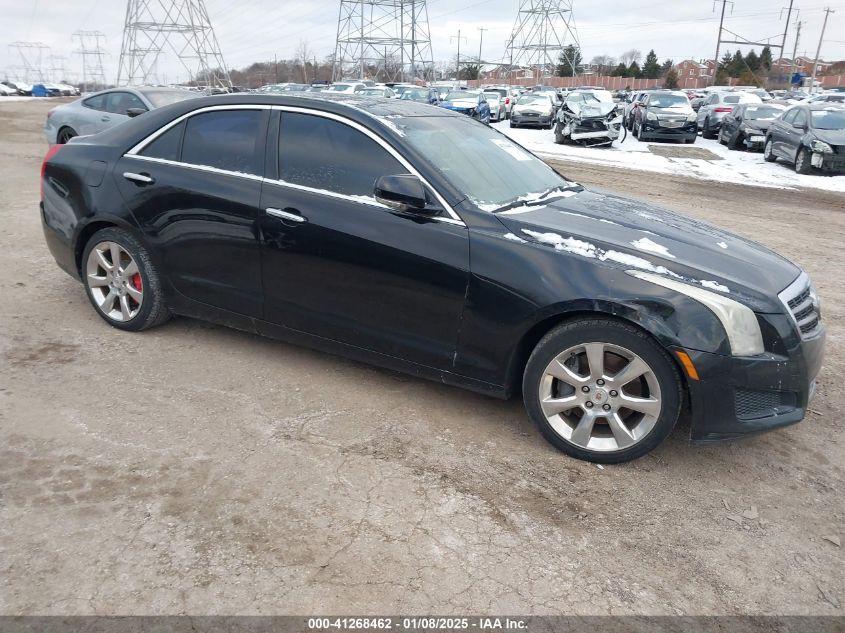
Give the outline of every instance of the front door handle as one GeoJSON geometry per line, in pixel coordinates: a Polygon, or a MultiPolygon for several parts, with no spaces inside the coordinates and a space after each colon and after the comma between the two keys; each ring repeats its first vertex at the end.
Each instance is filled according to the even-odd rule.
{"type": "Polygon", "coordinates": [[[123,177],[131,181],[141,184],[152,184],[156,181],[153,178],[146,174],[141,174],[129,172],[124,172],[123,177]]]}
{"type": "Polygon", "coordinates": [[[299,223],[303,223],[307,222],[306,218],[299,214],[293,212],[295,209],[285,209],[285,210],[274,208],[267,208],[266,213],[271,216],[299,223]]]}
{"type": "Polygon", "coordinates": [[[107,122],[111,120],[109,116],[102,116],[101,119],[102,122],[107,122]]]}

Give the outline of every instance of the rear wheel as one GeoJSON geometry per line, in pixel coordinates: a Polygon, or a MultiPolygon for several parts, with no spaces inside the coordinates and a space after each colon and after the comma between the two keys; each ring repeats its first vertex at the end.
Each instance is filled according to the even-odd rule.
{"type": "Polygon", "coordinates": [[[85,248],[82,261],[82,275],[89,299],[100,316],[113,327],[130,331],[140,331],[160,324],[170,319],[170,313],[165,303],[160,278],[145,247],[128,232],[113,227],[99,231],[92,236],[85,248]]]}
{"type": "Polygon", "coordinates": [[[730,150],[738,150],[742,149],[743,145],[743,138],[741,134],[737,133],[736,135],[732,135],[729,139],[727,145],[730,150]]]}
{"type": "Polygon", "coordinates": [[[778,159],[773,152],[773,141],[770,136],[766,141],[764,147],[763,157],[766,162],[774,162],[778,159]]]}
{"type": "Polygon", "coordinates": [[[59,130],[57,137],[57,144],[65,144],[73,138],[77,136],[76,131],[69,127],[64,127],[59,130]]]}
{"type": "Polygon", "coordinates": [[[554,329],[541,340],[529,358],[523,378],[523,394],[526,410],[545,438],[560,450],[575,458],[600,463],[618,463],[638,458],[652,450],[668,436],[676,422],[682,402],[681,379],[679,372],[665,351],[647,335],[631,325],[616,320],[590,319],[565,324],[554,329]]]}

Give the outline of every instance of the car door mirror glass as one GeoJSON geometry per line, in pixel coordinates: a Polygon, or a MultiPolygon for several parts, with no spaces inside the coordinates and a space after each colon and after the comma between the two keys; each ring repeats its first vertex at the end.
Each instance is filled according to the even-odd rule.
{"type": "Polygon", "coordinates": [[[411,175],[390,175],[381,177],[375,182],[374,193],[376,201],[397,210],[427,214],[432,214],[431,210],[427,209],[427,198],[424,185],[418,177],[411,175]]]}

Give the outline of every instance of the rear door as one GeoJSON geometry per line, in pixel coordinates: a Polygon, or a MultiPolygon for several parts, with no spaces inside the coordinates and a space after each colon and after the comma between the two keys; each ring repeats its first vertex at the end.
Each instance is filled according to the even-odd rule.
{"type": "Polygon", "coordinates": [[[151,246],[158,252],[175,289],[190,299],[235,313],[256,317],[262,314],[261,266],[257,224],[269,111],[269,106],[223,106],[198,111],[170,127],[146,146],[121,157],[114,173],[120,191],[151,246]]]}
{"type": "Polygon", "coordinates": [[[263,183],[261,227],[266,320],[302,332],[440,369],[450,369],[456,349],[458,329],[469,278],[469,243],[466,225],[446,215],[431,218],[399,212],[374,201],[374,183],[380,176],[409,173],[409,167],[359,124],[323,113],[280,112],[277,177],[263,183]]]}

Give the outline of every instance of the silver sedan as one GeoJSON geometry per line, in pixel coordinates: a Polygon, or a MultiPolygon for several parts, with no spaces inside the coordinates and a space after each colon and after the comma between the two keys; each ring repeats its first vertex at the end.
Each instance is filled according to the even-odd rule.
{"type": "Polygon", "coordinates": [[[158,87],[112,88],[86,96],[68,104],[59,106],[48,112],[44,128],[44,133],[50,145],[66,143],[75,136],[90,135],[119,124],[133,117],[153,109],[202,95],[188,90],[158,87]]]}

